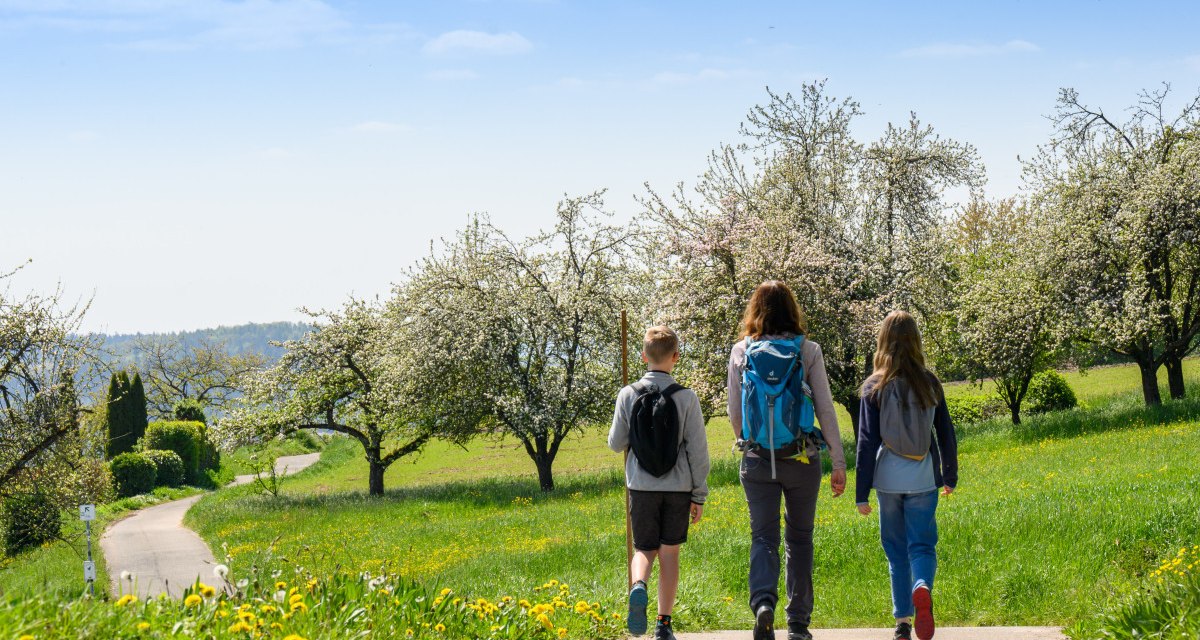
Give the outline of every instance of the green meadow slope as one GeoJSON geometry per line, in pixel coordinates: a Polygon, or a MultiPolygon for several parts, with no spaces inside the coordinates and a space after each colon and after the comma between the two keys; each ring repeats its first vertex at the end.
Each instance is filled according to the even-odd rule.
{"type": "MultiPolygon", "coordinates": [[[[961,487],[940,509],[939,613],[945,624],[1064,624],[1091,617],[1116,595],[1134,590],[1163,558],[1200,539],[1200,484],[1194,459],[1200,445],[1200,366],[1189,360],[1186,371],[1196,396],[1149,411],[1141,406],[1135,369],[1120,366],[1067,375],[1083,402],[1080,410],[1031,418],[1018,429],[999,420],[961,430],[961,487]]],[[[452,587],[456,592],[490,598],[526,593],[552,578],[567,582],[575,592],[619,608],[623,593],[625,554],[620,456],[607,450],[601,428],[565,443],[555,468],[558,489],[550,495],[538,492],[532,465],[514,441],[479,441],[465,449],[432,444],[416,462],[398,464],[387,474],[388,494],[376,500],[365,495],[366,467],[354,442],[335,438],[316,466],[286,481],[280,498],[256,495],[248,487],[222,491],[203,499],[186,517],[220,556],[227,550],[234,571],[254,563],[298,564],[313,572],[352,571],[391,572],[452,587]]],[[[713,455],[712,494],[703,522],[693,529],[687,546],[677,619],[680,629],[743,627],[747,620],[745,574],[749,543],[748,524],[727,422],[717,418],[708,428],[713,455]]],[[[889,618],[887,567],[877,539],[877,518],[857,515],[850,496],[833,499],[826,488],[818,509],[816,539],[817,626],[879,625],[889,618]]],[[[966,385],[954,385],[949,393],[979,393],[966,385]]]]}

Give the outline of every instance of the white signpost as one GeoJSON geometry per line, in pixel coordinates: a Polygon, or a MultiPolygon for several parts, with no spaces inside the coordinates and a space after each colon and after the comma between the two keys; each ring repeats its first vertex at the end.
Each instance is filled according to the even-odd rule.
{"type": "Polygon", "coordinates": [[[79,506],[80,519],[85,522],[85,526],[87,541],[87,559],[83,564],[84,577],[90,595],[94,596],[94,585],[96,578],[96,571],[95,564],[92,558],[92,545],[90,529],[90,523],[95,520],[95,504],[88,504],[79,506]]]}

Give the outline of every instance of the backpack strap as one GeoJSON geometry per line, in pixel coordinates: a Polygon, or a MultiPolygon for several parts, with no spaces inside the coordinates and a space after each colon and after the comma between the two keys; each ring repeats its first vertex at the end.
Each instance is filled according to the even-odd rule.
{"type": "Polygon", "coordinates": [[[673,383],[665,389],[660,392],[664,398],[670,398],[674,393],[687,388],[677,383],[673,383]]]}
{"type": "Polygon", "coordinates": [[[633,383],[630,385],[638,397],[648,392],[648,386],[640,380],[637,382],[633,383]]]}

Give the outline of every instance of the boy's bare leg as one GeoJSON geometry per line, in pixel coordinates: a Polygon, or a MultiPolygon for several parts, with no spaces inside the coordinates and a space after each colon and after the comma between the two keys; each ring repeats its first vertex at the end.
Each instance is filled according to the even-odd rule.
{"type": "Polygon", "coordinates": [[[671,615],[676,596],[680,574],[680,553],[681,545],[662,545],[658,551],[660,574],[660,578],[658,586],[658,615],[671,615]]]}
{"type": "Polygon", "coordinates": [[[641,581],[648,584],[655,558],[658,556],[659,551],[651,551],[635,550],[631,563],[631,573],[632,579],[635,583],[641,581]]]}

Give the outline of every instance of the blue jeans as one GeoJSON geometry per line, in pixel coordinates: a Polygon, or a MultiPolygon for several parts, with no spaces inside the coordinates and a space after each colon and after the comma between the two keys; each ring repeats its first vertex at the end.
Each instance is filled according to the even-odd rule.
{"type": "Polygon", "coordinates": [[[911,617],[914,613],[912,591],[922,584],[932,590],[937,562],[936,556],[937,530],[935,515],[938,502],[938,491],[933,491],[917,494],[908,494],[877,492],[880,518],[880,538],[889,564],[894,618],[911,617]]]}

